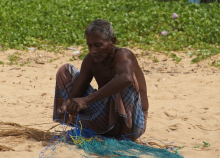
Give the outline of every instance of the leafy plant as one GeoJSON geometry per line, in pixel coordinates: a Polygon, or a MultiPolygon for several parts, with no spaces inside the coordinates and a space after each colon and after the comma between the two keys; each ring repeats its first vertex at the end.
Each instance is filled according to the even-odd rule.
{"type": "Polygon", "coordinates": [[[28,60],[27,60],[23,62],[19,65],[22,66],[32,63],[28,60]]]}
{"type": "Polygon", "coordinates": [[[76,59],[73,57],[68,60],[73,61],[76,59]]]}
{"type": "Polygon", "coordinates": [[[154,55],[153,62],[158,63],[159,61],[154,55]]]}
{"type": "Polygon", "coordinates": [[[16,52],[13,54],[8,56],[9,61],[14,62],[12,61],[16,61],[20,59],[19,54],[20,56],[20,53],[16,52]]]}
{"type": "Polygon", "coordinates": [[[0,65],[4,65],[4,62],[2,61],[0,61],[0,65]]]}
{"type": "Polygon", "coordinates": [[[19,63],[16,61],[20,60],[20,55],[22,55],[18,52],[16,52],[13,54],[8,56],[8,59],[10,62],[6,64],[11,65],[17,64],[16,65],[19,63]]]}
{"type": "Polygon", "coordinates": [[[187,55],[191,57],[194,55],[195,55],[195,53],[189,52],[187,52],[187,55]]]}
{"type": "Polygon", "coordinates": [[[220,60],[218,60],[216,66],[220,66],[220,60]]]}
{"type": "Polygon", "coordinates": [[[152,58],[152,54],[151,53],[148,57],[148,59],[151,59],[152,58]]]}
{"type": "Polygon", "coordinates": [[[86,52],[82,52],[84,53],[80,54],[79,59],[83,60],[87,54],[86,52]]]}
{"type": "Polygon", "coordinates": [[[171,56],[177,63],[181,61],[182,58],[179,57],[174,53],[169,54],[171,55],[171,56]]]}
{"type": "MultiPolygon", "coordinates": [[[[146,50],[161,51],[173,51],[184,50],[188,53],[188,50],[209,50],[210,54],[206,54],[199,52],[195,53],[196,57],[191,61],[194,63],[207,58],[213,55],[220,53],[220,48],[216,46],[220,44],[219,36],[220,38],[220,3],[212,3],[195,5],[182,0],[178,1],[172,1],[164,2],[153,0],[92,0],[88,1],[82,0],[60,0],[56,1],[52,0],[11,0],[3,1],[0,1],[0,44],[3,50],[10,48],[15,49],[25,50],[29,47],[35,47],[39,49],[46,49],[50,51],[54,51],[58,53],[62,51],[56,49],[54,46],[61,46],[65,49],[67,46],[82,45],[86,48],[86,44],[84,35],[84,31],[90,22],[96,19],[105,19],[111,22],[114,28],[117,39],[117,45],[122,47],[126,46],[135,47],[139,47],[146,50]],[[167,30],[165,35],[160,33],[167,30]]],[[[84,59],[85,55],[86,50],[80,55],[80,59],[84,59]]],[[[181,60],[177,56],[176,61],[181,60]]]]}

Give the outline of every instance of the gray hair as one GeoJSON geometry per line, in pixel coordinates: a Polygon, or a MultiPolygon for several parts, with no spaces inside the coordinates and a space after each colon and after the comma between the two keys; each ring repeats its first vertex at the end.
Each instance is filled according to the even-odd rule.
{"type": "Polygon", "coordinates": [[[95,32],[97,32],[101,34],[104,34],[106,38],[105,38],[108,42],[114,35],[114,33],[113,28],[110,22],[107,21],[102,19],[97,19],[99,20],[96,20],[90,23],[86,29],[85,32],[85,36],[90,35],[91,35],[95,32]]]}

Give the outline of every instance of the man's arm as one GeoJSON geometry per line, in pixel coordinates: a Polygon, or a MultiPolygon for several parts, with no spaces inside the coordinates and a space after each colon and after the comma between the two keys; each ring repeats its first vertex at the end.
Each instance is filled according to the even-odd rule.
{"type": "MultiPolygon", "coordinates": [[[[69,114],[73,114],[73,116],[75,111],[76,113],[76,110],[73,110],[74,101],[73,98],[78,98],[82,97],[84,92],[85,92],[89,85],[93,77],[93,75],[91,71],[91,66],[92,68],[93,61],[90,54],[87,54],[87,55],[84,59],[82,63],[79,75],[76,77],[72,85],[73,90],[72,91],[70,95],[68,97],[67,102],[64,102],[62,106],[58,109],[59,114],[59,118],[63,118],[64,116],[65,111],[69,112],[69,114]]],[[[69,119],[68,115],[67,114],[66,119],[67,123],[69,119]]],[[[86,105],[86,102],[82,104],[85,105],[86,105]]]]}
{"type": "Polygon", "coordinates": [[[87,103],[88,104],[89,104],[96,101],[101,99],[112,95],[120,92],[126,88],[134,83],[133,74],[133,54],[124,49],[120,49],[122,50],[118,50],[118,51],[115,55],[115,68],[116,72],[118,75],[117,77],[113,79],[104,86],[102,88],[86,97],[87,103]]]}
{"type": "Polygon", "coordinates": [[[87,54],[87,55],[84,59],[81,66],[80,73],[75,79],[73,83],[73,89],[69,97],[70,98],[75,98],[82,97],[84,92],[85,92],[89,85],[93,77],[93,75],[91,71],[91,68],[93,60],[92,59],[90,54],[87,54]]]}
{"type": "Polygon", "coordinates": [[[142,110],[144,111],[148,111],[149,106],[147,94],[147,87],[143,72],[142,71],[139,66],[137,62],[137,60],[135,60],[135,74],[138,81],[139,88],[141,100],[142,106],[142,110]]]}

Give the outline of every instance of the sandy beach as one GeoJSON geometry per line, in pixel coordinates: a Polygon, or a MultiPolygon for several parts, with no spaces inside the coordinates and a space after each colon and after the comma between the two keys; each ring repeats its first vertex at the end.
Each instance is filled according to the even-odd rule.
{"type": "MultiPolygon", "coordinates": [[[[184,53],[179,52],[177,56],[182,56],[182,60],[178,64],[170,57],[162,53],[151,52],[145,51],[142,55],[138,49],[132,49],[136,55],[140,66],[144,73],[147,84],[149,102],[150,106],[146,132],[141,137],[142,142],[152,139],[151,141],[161,145],[172,143],[173,146],[184,147],[177,152],[186,158],[220,158],[220,100],[219,96],[220,92],[220,69],[210,65],[215,59],[220,60],[220,55],[214,56],[197,64],[190,64],[191,58],[184,53]],[[209,143],[211,146],[204,146],[204,142],[209,143]],[[160,60],[157,63],[155,59],[160,60]]],[[[0,158],[37,158],[42,150],[50,143],[48,141],[38,140],[21,135],[13,136],[2,136],[1,133],[15,129],[16,125],[11,126],[4,123],[15,123],[25,127],[46,131],[57,124],[52,121],[53,104],[55,83],[55,76],[59,67],[66,63],[70,63],[79,69],[82,61],[77,58],[73,61],[68,60],[72,57],[72,50],[66,50],[61,53],[48,52],[40,50],[32,51],[26,51],[8,50],[0,53],[1,59],[5,64],[0,66],[0,121],[0,158]],[[9,63],[8,56],[16,53],[19,54],[18,65],[6,65],[9,63]],[[24,62],[24,66],[19,65],[24,62]]],[[[83,157],[73,150],[70,151],[64,147],[57,151],[57,157],[83,157]]],[[[97,88],[95,80],[90,84],[97,88]]],[[[56,128],[53,128],[50,132],[55,132],[56,128]]]]}

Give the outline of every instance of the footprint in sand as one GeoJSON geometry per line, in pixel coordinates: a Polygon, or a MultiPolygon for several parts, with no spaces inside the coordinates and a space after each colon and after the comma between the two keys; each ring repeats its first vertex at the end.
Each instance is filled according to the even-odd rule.
{"type": "Polygon", "coordinates": [[[173,131],[175,131],[181,128],[182,125],[178,123],[170,126],[168,126],[168,129],[166,129],[168,132],[173,131]]]}
{"type": "Polygon", "coordinates": [[[175,111],[171,111],[169,112],[165,111],[164,113],[169,119],[170,120],[171,120],[175,119],[177,115],[175,111]]]}
{"type": "Polygon", "coordinates": [[[186,121],[190,118],[186,117],[182,117],[180,118],[184,121],[186,121]]]}

